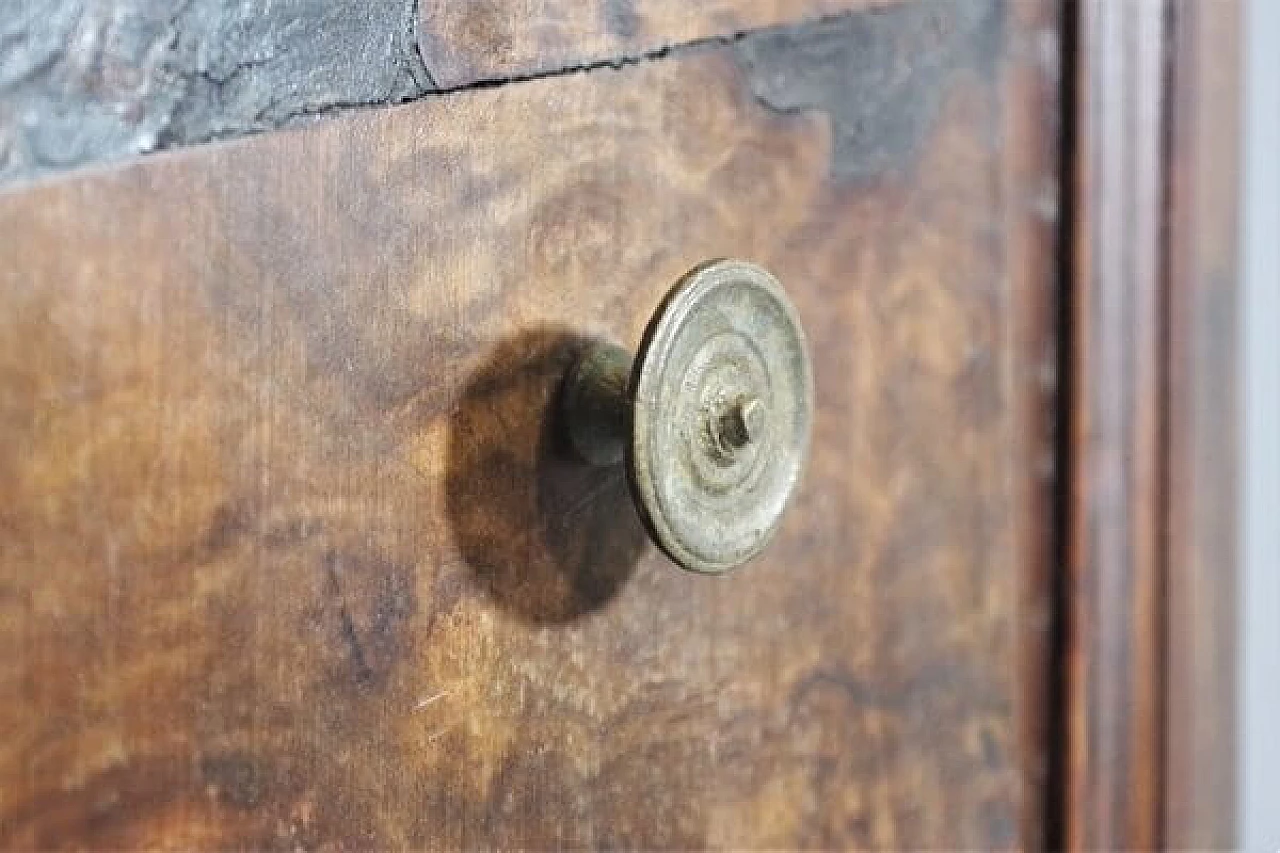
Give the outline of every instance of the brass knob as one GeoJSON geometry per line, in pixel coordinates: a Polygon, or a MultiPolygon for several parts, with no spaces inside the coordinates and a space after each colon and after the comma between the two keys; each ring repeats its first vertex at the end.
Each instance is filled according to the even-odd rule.
{"type": "Polygon", "coordinates": [[[585,461],[602,466],[625,461],[632,494],[641,517],[654,540],[681,568],[717,574],[746,563],[769,543],[806,464],[813,414],[813,380],[807,348],[797,313],[776,278],[759,266],[740,260],[713,260],[694,268],[671,289],[649,323],[636,357],[612,343],[590,346],[568,371],[562,396],[562,414],[572,448],[585,461]]]}

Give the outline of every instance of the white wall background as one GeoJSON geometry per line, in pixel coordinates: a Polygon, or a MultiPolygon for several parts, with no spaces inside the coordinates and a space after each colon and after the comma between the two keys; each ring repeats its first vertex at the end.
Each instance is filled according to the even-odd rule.
{"type": "Polygon", "coordinates": [[[1239,761],[1239,841],[1244,850],[1280,852],[1280,0],[1253,0],[1245,7],[1245,66],[1241,267],[1243,278],[1241,329],[1243,426],[1241,468],[1243,569],[1240,580],[1239,761]]]}

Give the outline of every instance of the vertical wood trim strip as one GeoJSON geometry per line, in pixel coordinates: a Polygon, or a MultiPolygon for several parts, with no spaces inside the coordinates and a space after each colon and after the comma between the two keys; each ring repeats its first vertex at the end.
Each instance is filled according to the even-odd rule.
{"type": "Polygon", "coordinates": [[[1238,231],[1239,174],[1240,4],[1234,0],[1175,0],[1171,45],[1168,268],[1169,314],[1169,556],[1167,570],[1168,609],[1165,843],[1172,848],[1226,848],[1235,846],[1236,573],[1237,569],[1236,492],[1238,404],[1237,385],[1238,231]]]}
{"type": "Polygon", "coordinates": [[[1070,484],[1068,503],[1065,842],[1070,849],[1225,848],[1235,842],[1235,678],[1237,397],[1236,372],[1240,9],[1238,0],[1143,0],[1123,3],[1083,0],[1078,7],[1079,47],[1073,228],[1070,484]]]}
{"type": "Polygon", "coordinates": [[[1078,5],[1077,128],[1072,314],[1072,399],[1067,560],[1067,668],[1066,847],[1076,850],[1157,847],[1161,783],[1161,671],[1164,456],[1161,242],[1165,4],[1159,0],[1085,0],[1078,5]]]}
{"type": "Polygon", "coordinates": [[[1065,116],[1061,62],[1064,9],[1056,0],[1025,1],[1006,6],[1009,22],[1002,81],[1004,173],[1005,254],[1008,259],[1010,303],[1006,374],[1012,384],[1007,396],[1018,404],[1012,439],[1022,444],[1008,459],[1015,520],[1012,525],[1019,586],[1018,630],[1021,706],[1017,714],[1022,750],[1021,848],[1042,850],[1053,832],[1047,825],[1055,717],[1052,711],[1058,687],[1055,674],[1055,556],[1061,546],[1053,523],[1059,476],[1055,456],[1060,401],[1058,380],[1060,288],[1054,262],[1061,254],[1062,128],[1045,126],[1048,119],[1065,116]]]}

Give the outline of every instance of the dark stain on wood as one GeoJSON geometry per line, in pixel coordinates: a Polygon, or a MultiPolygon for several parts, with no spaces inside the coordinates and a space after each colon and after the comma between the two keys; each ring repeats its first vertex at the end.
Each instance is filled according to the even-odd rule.
{"type": "Polygon", "coordinates": [[[640,28],[640,21],[636,9],[635,0],[601,0],[601,12],[608,32],[622,39],[631,39],[637,36],[640,28]]]}
{"type": "Polygon", "coordinates": [[[264,772],[255,756],[244,752],[233,752],[224,754],[204,757],[199,761],[199,773],[201,780],[210,788],[210,793],[223,803],[242,809],[252,809],[261,803],[267,783],[264,772]]]}
{"type": "Polygon", "coordinates": [[[349,657],[349,674],[355,685],[364,690],[384,685],[389,671],[397,662],[405,644],[404,632],[417,608],[410,569],[395,565],[385,560],[354,554],[348,555],[331,551],[324,554],[321,561],[337,631],[349,657]]]}
{"type": "Polygon", "coordinates": [[[966,69],[991,77],[1000,54],[1004,17],[1001,4],[992,0],[969,0],[950,3],[908,3],[874,13],[849,15],[749,36],[737,43],[734,51],[755,95],[771,108],[787,113],[814,109],[830,117],[834,139],[832,170],[835,178],[867,181],[888,173],[906,172],[926,143],[948,88],[942,83],[966,69]]]}

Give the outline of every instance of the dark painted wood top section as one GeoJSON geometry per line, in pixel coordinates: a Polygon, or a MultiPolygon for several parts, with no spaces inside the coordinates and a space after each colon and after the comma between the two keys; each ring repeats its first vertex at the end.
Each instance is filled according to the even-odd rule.
{"type": "Polygon", "coordinates": [[[842,90],[805,85],[806,109],[782,111],[774,71],[816,79],[832,60],[854,69],[867,58],[833,55],[825,24],[785,45],[740,43],[658,61],[474,91],[187,152],[0,197],[0,646],[0,808],[2,847],[1005,847],[1017,844],[1040,800],[1039,684],[1047,570],[1028,562],[1046,542],[1054,346],[1046,308],[1053,299],[1055,20],[1025,4],[942,4],[937,51],[920,67],[923,18],[904,11],[872,64],[842,90]],[[777,273],[797,303],[814,353],[818,405],[811,469],[774,545],[760,561],[724,579],[682,574],[645,543],[618,472],[590,472],[560,460],[547,421],[558,377],[586,335],[633,343],[670,281],[704,257],[749,256],[777,273]],[[897,156],[839,141],[844,105],[817,97],[871,100],[890,66],[923,96],[884,105],[897,156]]]}
{"type": "Polygon", "coordinates": [[[631,62],[703,39],[731,41],[752,30],[796,24],[856,10],[888,7],[900,0],[394,0],[285,0],[269,3],[228,3],[223,0],[43,0],[9,5],[0,16],[0,184],[155,151],[275,129],[354,108],[392,105],[448,90],[495,83],[532,74],[556,74],[587,65],[631,62]]]}

